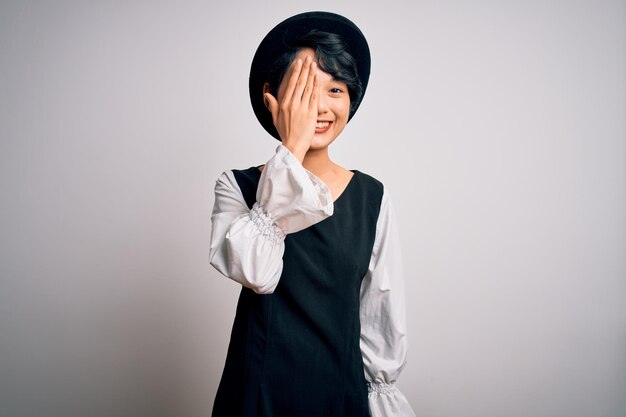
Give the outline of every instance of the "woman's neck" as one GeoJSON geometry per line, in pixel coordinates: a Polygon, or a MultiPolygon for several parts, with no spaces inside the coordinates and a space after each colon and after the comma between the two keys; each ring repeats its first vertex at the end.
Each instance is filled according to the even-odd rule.
{"type": "Polygon", "coordinates": [[[333,202],[343,193],[354,174],[350,171],[333,162],[330,158],[328,152],[328,148],[316,150],[309,150],[306,154],[303,163],[304,167],[327,185],[332,195],[333,202]]]}
{"type": "Polygon", "coordinates": [[[333,170],[335,168],[336,164],[330,159],[328,151],[328,147],[321,149],[309,150],[306,154],[302,163],[305,168],[316,176],[320,177],[324,176],[323,174],[333,170]]]}

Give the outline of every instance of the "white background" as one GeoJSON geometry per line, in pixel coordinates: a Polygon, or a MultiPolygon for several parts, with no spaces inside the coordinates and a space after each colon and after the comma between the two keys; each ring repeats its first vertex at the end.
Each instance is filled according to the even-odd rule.
{"type": "Polygon", "coordinates": [[[350,17],[367,35],[373,58],[371,82],[361,108],[331,152],[339,164],[369,173],[387,184],[397,208],[405,257],[410,340],[409,361],[399,383],[419,417],[623,417],[626,413],[626,344],[625,3],[617,0],[445,1],[210,1],[2,1],[0,13],[0,417],[209,416],[224,360],[239,287],[210,268],[207,257],[214,181],[223,170],[261,164],[272,155],[277,144],[257,123],[249,105],[247,85],[250,60],[261,38],[282,19],[306,10],[331,10],[350,17]]]}

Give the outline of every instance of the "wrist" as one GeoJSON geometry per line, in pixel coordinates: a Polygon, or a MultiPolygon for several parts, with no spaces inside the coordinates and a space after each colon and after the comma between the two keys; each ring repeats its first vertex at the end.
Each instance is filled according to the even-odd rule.
{"type": "Polygon", "coordinates": [[[306,154],[308,150],[308,146],[305,145],[301,143],[295,143],[291,142],[283,141],[283,146],[289,150],[298,160],[302,163],[306,154]]]}

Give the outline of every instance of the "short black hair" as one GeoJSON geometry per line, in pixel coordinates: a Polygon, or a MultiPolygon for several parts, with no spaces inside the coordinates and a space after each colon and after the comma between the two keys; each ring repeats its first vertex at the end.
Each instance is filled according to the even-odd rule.
{"type": "Polygon", "coordinates": [[[318,67],[323,71],[329,74],[336,80],[343,82],[347,85],[350,98],[350,117],[355,112],[363,93],[362,85],[357,72],[356,61],[352,55],[347,51],[347,45],[340,36],[336,34],[313,29],[287,46],[286,50],[274,63],[271,68],[268,81],[270,93],[277,97],[278,88],[289,66],[294,59],[298,51],[304,48],[310,48],[314,50],[318,63],[318,67]]]}

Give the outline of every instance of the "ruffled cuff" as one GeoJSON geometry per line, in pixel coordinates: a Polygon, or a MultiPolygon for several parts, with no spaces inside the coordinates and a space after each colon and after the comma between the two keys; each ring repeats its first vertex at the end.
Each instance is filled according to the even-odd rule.
{"type": "Polygon", "coordinates": [[[273,243],[279,242],[284,240],[286,235],[284,231],[277,225],[275,219],[265,211],[263,207],[257,202],[253,206],[250,212],[250,218],[252,222],[257,228],[260,234],[273,243]]]}
{"type": "Polygon", "coordinates": [[[371,415],[373,417],[416,417],[408,401],[401,391],[396,387],[395,383],[368,382],[368,397],[371,415]]]}

